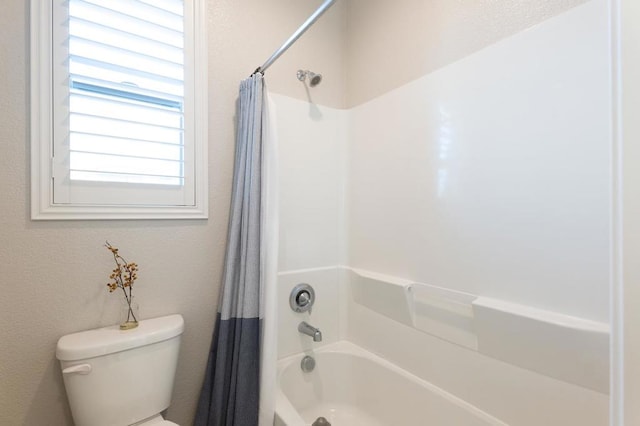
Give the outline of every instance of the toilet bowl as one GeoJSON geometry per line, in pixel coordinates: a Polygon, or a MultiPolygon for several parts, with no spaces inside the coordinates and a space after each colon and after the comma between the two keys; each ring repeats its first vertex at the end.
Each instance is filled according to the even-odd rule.
{"type": "Polygon", "coordinates": [[[67,396],[74,421],[77,426],[109,426],[120,425],[143,426],[178,426],[174,423],[166,420],[160,414],[170,406],[184,321],[181,315],[172,315],[163,317],[140,321],[138,327],[130,330],[121,330],[116,326],[85,331],[64,336],[58,340],[56,355],[60,362],[67,396]]]}

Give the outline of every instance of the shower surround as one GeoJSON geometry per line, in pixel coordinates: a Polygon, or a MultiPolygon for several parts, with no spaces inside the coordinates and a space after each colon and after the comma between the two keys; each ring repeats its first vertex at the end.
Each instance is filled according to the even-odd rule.
{"type": "Polygon", "coordinates": [[[522,426],[579,424],[585,426],[608,424],[608,294],[609,287],[610,107],[608,2],[592,0],[348,110],[323,107],[281,96],[274,96],[278,109],[281,156],[281,218],[279,351],[281,359],[346,339],[508,424],[522,426]],[[286,307],[289,289],[303,281],[315,287],[317,300],[311,314],[295,314],[286,307]],[[323,344],[313,343],[295,329],[302,319],[322,329],[323,344]],[[408,288],[423,292],[421,305],[414,302],[408,288]],[[508,335],[524,336],[519,342],[508,335]]]}

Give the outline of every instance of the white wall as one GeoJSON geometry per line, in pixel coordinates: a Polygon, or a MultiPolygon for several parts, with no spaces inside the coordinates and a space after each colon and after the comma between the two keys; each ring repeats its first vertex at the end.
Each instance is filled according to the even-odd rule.
{"type": "MultiPolygon", "coordinates": [[[[284,271],[331,266],[345,262],[344,232],[341,225],[344,205],[342,197],[345,180],[345,158],[348,136],[346,111],[319,105],[309,101],[297,100],[286,96],[272,95],[272,99],[275,105],[279,151],[279,170],[280,212],[279,271],[284,271]]],[[[308,90],[311,97],[323,88],[322,85],[308,90]]]]}
{"type": "Polygon", "coordinates": [[[349,161],[349,266],[594,320],[608,322],[610,156],[609,121],[610,97],[607,1],[593,0],[379,97],[352,110],[349,161]]]}
{"type": "MultiPolygon", "coordinates": [[[[326,331],[327,342],[346,337],[505,421],[520,426],[576,424],[594,426],[607,424],[608,395],[500,361],[432,336],[355,302],[345,291],[353,277],[348,268],[331,268],[339,264],[389,276],[394,280],[423,283],[598,322],[608,323],[610,158],[609,120],[610,100],[607,0],[592,0],[426,74],[416,80],[373,97],[347,111],[348,153],[326,137],[328,123],[299,119],[311,106],[288,104],[303,111],[287,113],[297,117],[288,136],[280,139],[284,160],[281,226],[292,235],[282,235],[280,291],[281,310],[280,356],[317,347],[294,329],[302,318],[326,331]],[[288,312],[288,290],[299,282],[308,282],[320,289],[317,309],[308,316],[288,312]],[[342,193],[333,158],[346,158],[346,195],[342,193]]],[[[407,32],[399,32],[395,38],[400,40],[407,32]]]]}
{"type": "Polygon", "coordinates": [[[298,323],[305,320],[321,328],[324,344],[339,340],[344,335],[339,328],[345,324],[339,320],[338,309],[339,293],[345,288],[340,286],[340,272],[336,265],[344,264],[346,253],[344,223],[344,191],[346,176],[346,153],[348,142],[347,111],[315,104],[312,97],[322,89],[322,84],[309,90],[309,99],[305,101],[277,95],[270,96],[275,105],[279,150],[279,198],[280,220],[278,300],[279,306],[279,356],[283,357],[294,353],[309,350],[316,346],[309,337],[301,335],[297,330],[298,323]],[[311,284],[316,291],[316,303],[311,313],[297,314],[289,308],[289,295],[292,288],[303,282],[311,284]]]}
{"type": "MultiPolygon", "coordinates": [[[[608,1],[592,0],[350,110],[350,142],[347,198],[348,266],[403,279],[608,324],[611,159],[608,1]]],[[[602,425],[607,423],[608,399],[602,385],[594,386],[595,392],[517,368],[417,332],[357,303],[349,308],[349,339],[389,359],[512,425],[602,425]],[[537,410],[528,408],[533,400],[537,410]]],[[[507,362],[528,367],[526,361],[508,350],[507,362]]],[[[597,368],[598,384],[608,371],[606,362],[597,368]]],[[[480,341],[480,352],[495,353],[502,350],[484,347],[480,341]]]]}

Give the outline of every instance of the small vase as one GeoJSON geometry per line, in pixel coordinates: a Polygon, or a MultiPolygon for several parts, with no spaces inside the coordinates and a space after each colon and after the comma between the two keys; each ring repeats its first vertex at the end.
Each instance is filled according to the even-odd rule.
{"type": "Polygon", "coordinates": [[[120,313],[120,330],[127,330],[132,329],[138,326],[139,314],[139,306],[135,298],[132,295],[130,303],[123,297],[122,302],[120,313]]]}

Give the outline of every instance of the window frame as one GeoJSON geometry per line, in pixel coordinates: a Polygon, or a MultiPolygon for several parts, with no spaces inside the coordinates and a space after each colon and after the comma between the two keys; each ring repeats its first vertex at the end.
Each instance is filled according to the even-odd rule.
{"type": "Polygon", "coordinates": [[[54,152],[54,121],[53,40],[53,24],[54,0],[30,0],[31,91],[30,95],[31,119],[31,220],[106,220],[129,219],[208,219],[207,93],[206,0],[185,0],[185,24],[190,21],[193,26],[185,34],[193,33],[193,41],[185,45],[186,62],[191,61],[191,69],[185,76],[185,80],[191,87],[190,93],[185,93],[185,128],[190,130],[194,153],[194,205],[141,205],[124,203],[115,205],[83,204],[68,204],[54,203],[53,196],[54,152]]]}

